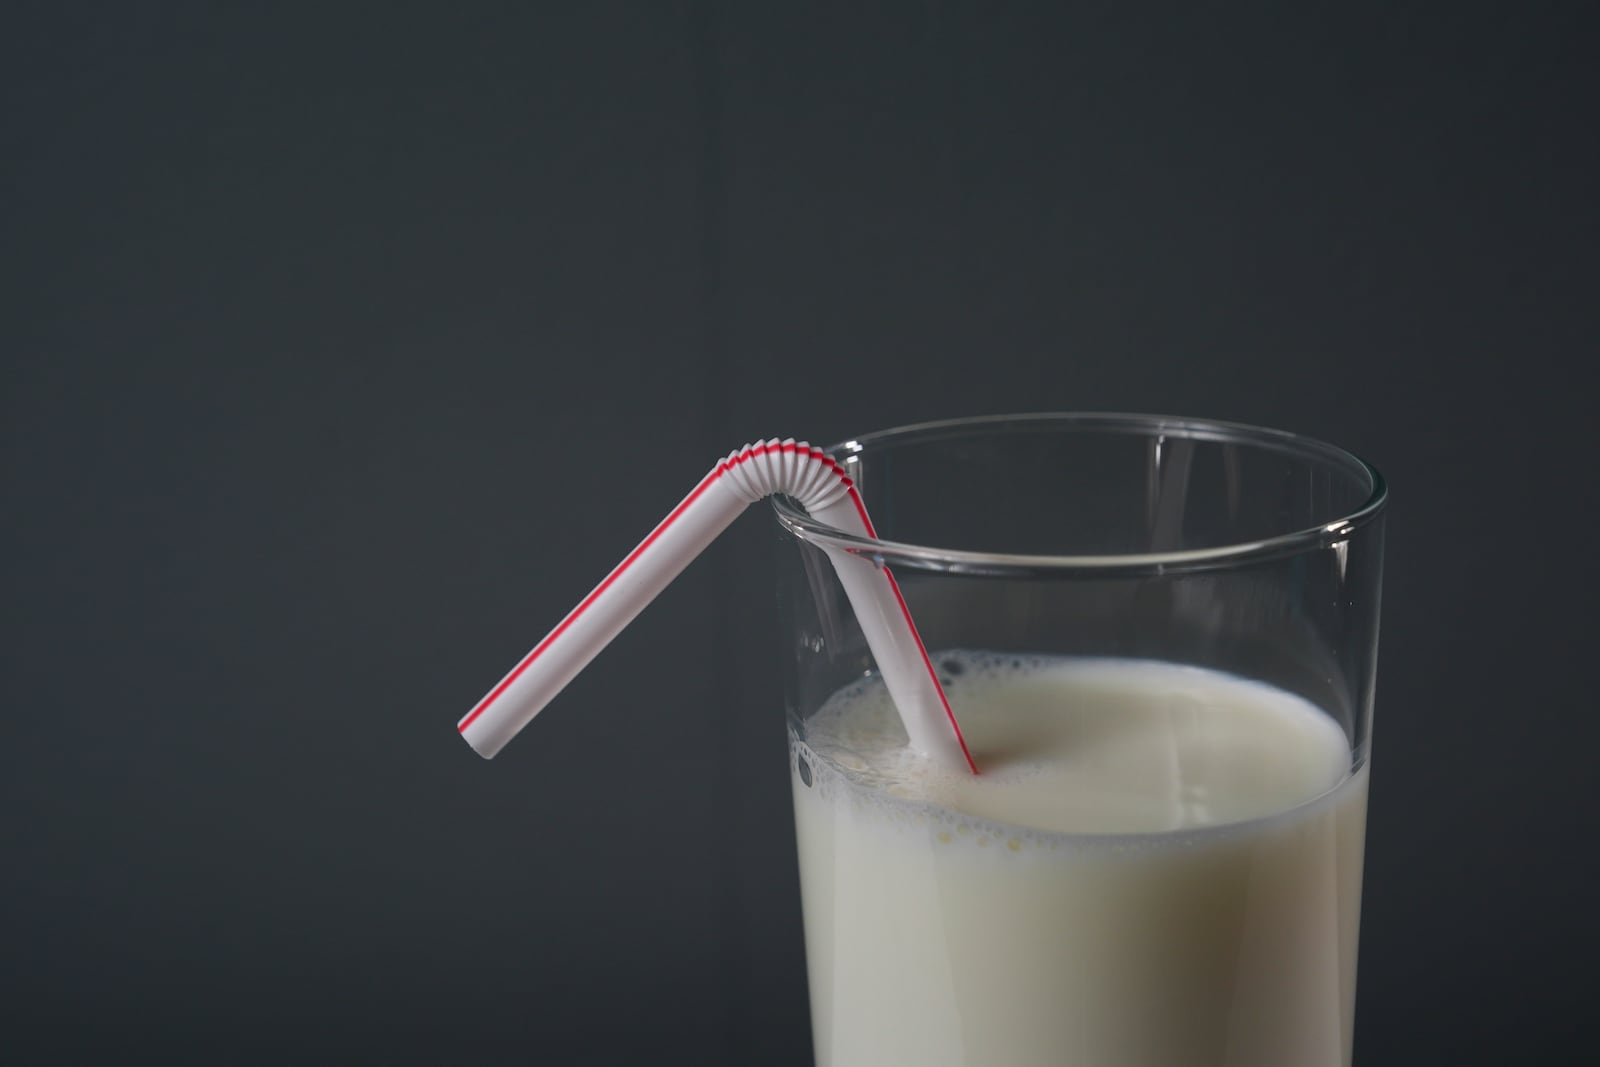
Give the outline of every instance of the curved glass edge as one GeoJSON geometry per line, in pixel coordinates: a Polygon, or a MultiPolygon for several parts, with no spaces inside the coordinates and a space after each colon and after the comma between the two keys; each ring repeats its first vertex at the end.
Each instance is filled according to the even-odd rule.
{"type": "Polygon", "coordinates": [[[1329,522],[1260,540],[1165,553],[1077,555],[1037,555],[982,552],[860,537],[813,519],[784,496],[770,498],[779,524],[800,540],[865,556],[875,562],[959,574],[1021,576],[1088,572],[1098,576],[1164,575],[1210,570],[1326,548],[1344,541],[1380,516],[1387,502],[1387,484],[1377,468],[1354,454],[1326,442],[1285,431],[1219,420],[1131,413],[1072,413],[1068,412],[981,416],[928,422],[887,429],[825,447],[827,454],[848,463],[848,457],[878,447],[913,443],[987,427],[1070,426],[1127,434],[1175,433],[1189,438],[1274,448],[1336,467],[1368,481],[1370,493],[1360,507],[1329,522]]]}

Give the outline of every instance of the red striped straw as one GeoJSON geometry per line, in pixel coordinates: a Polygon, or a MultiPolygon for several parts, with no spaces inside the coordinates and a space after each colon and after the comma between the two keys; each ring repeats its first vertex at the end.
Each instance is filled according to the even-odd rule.
{"type": "MultiPolygon", "coordinates": [[[[559,693],[639,612],[752,503],[778,492],[794,498],[814,519],[856,536],[877,539],[859,492],[841,467],[820,450],[798,441],[774,439],[741,448],[716,465],[695,488],[541,641],[458,723],[459,732],[480,755],[491,759],[559,693]]],[[[829,547],[827,552],[860,623],[866,640],[915,750],[948,765],[977,770],[891,570],[851,552],[829,547]]]]}

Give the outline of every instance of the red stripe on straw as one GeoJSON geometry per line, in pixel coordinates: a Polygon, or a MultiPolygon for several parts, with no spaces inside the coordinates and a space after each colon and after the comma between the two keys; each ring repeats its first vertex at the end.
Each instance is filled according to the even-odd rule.
{"type": "Polygon", "coordinates": [[[874,540],[878,539],[875,529],[865,509],[863,501],[855,487],[847,478],[846,481],[848,494],[858,513],[868,536],[874,540]]]}
{"type": "Polygon", "coordinates": [[[942,705],[948,721],[957,738],[959,746],[971,772],[975,775],[980,773],[969,750],[932,663],[914,623],[898,584],[887,566],[880,568],[888,582],[910,631],[942,705]]]}
{"type": "Polygon", "coordinates": [[[728,469],[720,463],[713,471],[707,474],[697,486],[594,590],[501,681],[458,725],[458,732],[463,732],[588,608],[711,484],[728,469]]]}

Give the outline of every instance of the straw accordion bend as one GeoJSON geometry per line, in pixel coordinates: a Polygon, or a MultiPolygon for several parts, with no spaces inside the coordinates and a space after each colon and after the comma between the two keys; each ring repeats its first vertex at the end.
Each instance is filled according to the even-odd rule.
{"type": "Polygon", "coordinates": [[[732,453],[719,465],[728,477],[731,488],[751,504],[775,493],[790,495],[810,514],[834,504],[851,493],[854,484],[842,468],[823,452],[803,442],[774,440],[748,445],[732,453]]]}
{"type": "MultiPolygon", "coordinates": [[[[718,535],[751,504],[776,492],[791,496],[816,520],[862,538],[877,537],[859,494],[844,470],[821,450],[793,439],[773,439],[744,446],[719,462],[649,535],[459,722],[458,731],[477,752],[490,759],[541,710],[718,535]]],[[[911,747],[952,766],[975,768],[893,575],[858,555],[830,547],[826,551],[854,609],[878,668],[904,722],[911,747]]]]}

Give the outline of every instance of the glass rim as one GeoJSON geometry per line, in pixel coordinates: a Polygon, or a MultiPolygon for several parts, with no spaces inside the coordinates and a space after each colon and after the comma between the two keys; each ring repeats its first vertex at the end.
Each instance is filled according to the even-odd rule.
{"type": "Polygon", "coordinates": [[[779,523],[799,540],[899,564],[954,573],[987,574],[1034,572],[1161,575],[1238,565],[1327,547],[1345,541],[1381,514],[1387,502],[1387,484],[1378,468],[1353,453],[1315,438],[1250,424],[1205,418],[1117,412],[1041,412],[966,417],[909,424],[854,437],[823,449],[848,471],[854,455],[887,445],[911,443],[986,428],[1029,424],[1148,436],[1164,433],[1199,440],[1247,444],[1293,455],[1339,469],[1366,482],[1369,491],[1360,506],[1329,521],[1256,540],[1168,552],[1053,555],[988,552],[861,537],[815,519],[781,494],[770,498],[779,523]]]}

